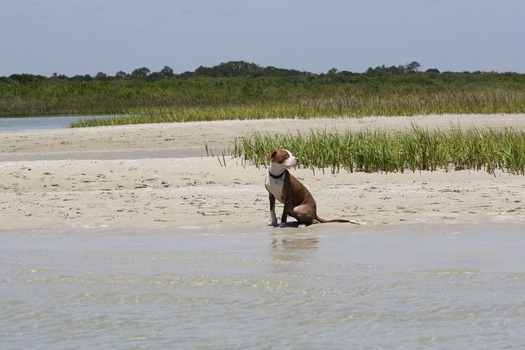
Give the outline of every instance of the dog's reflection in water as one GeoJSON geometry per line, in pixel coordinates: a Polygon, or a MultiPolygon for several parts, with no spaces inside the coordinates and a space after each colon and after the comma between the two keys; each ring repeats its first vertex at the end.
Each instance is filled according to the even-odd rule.
{"type": "Polygon", "coordinates": [[[276,260],[304,260],[317,249],[318,239],[317,237],[310,235],[300,235],[288,234],[284,235],[280,234],[273,234],[271,242],[271,251],[272,257],[276,260]]]}

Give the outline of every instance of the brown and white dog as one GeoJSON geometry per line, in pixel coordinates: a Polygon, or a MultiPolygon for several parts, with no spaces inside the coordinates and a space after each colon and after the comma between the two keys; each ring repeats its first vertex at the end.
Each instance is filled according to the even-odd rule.
{"type": "Polygon", "coordinates": [[[313,197],[307,188],[288,171],[288,168],[295,167],[298,163],[298,158],[294,157],[290,151],[282,149],[267,155],[267,159],[270,161],[269,172],[265,182],[265,186],[269,193],[270,209],[271,217],[272,221],[271,225],[277,226],[277,218],[275,212],[275,199],[284,204],[283,215],[282,213],[281,224],[287,223],[287,215],[294,217],[300,224],[309,225],[318,223],[335,222],[352,222],[344,219],[325,220],[318,217],[316,211],[316,203],[313,197]]]}

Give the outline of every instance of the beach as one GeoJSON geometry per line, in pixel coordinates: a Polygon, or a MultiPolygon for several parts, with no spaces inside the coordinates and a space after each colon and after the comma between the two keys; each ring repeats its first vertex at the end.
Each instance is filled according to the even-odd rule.
{"type": "MultiPolygon", "coordinates": [[[[336,131],[371,129],[404,130],[417,125],[428,129],[467,128],[512,128],[520,130],[525,129],[525,115],[437,115],[439,116],[296,119],[240,121],[201,122],[177,124],[154,124],[76,129],[31,130],[0,133],[0,201],[2,230],[66,230],[75,228],[127,229],[134,228],[212,227],[226,229],[231,225],[266,227],[270,222],[267,191],[263,187],[267,169],[245,164],[241,159],[221,156],[237,139],[255,132],[303,132],[315,128],[336,131]],[[219,157],[206,156],[206,145],[219,157]]],[[[354,220],[364,225],[438,224],[525,223],[525,177],[498,171],[493,175],[483,171],[430,171],[381,174],[351,173],[344,171],[332,175],[328,170],[298,168],[291,172],[310,189],[317,202],[319,216],[326,219],[339,218],[354,220]]]]}

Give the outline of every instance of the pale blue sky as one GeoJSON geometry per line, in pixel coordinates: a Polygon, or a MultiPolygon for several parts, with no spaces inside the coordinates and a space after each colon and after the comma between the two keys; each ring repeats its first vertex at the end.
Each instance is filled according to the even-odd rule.
{"type": "Polygon", "coordinates": [[[233,60],[243,60],[261,65],[302,70],[318,73],[326,72],[331,68],[359,72],[380,65],[401,65],[418,60],[423,69],[436,68],[442,71],[511,71],[525,73],[525,0],[82,0],[0,0],[0,76],[22,73],[49,75],[56,73],[69,75],[105,73],[112,75],[121,70],[130,73],[134,68],[147,67],[153,72],[169,65],[177,73],[233,60]]]}

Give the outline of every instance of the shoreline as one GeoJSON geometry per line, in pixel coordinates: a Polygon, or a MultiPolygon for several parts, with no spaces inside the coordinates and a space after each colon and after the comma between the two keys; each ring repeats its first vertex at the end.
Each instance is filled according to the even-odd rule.
{"type": "MultiPolygon", "coordinates": [[[[238,137],[257,131],[274,133],[276,121],[285,133],[321,128],[338,131],[380,128],[394,130],[409,128],[414,124],[430,128],[444,129],[451,126],[525,129],[525,115],[463,116],[438,116],[304,119],[204,122],[177,124],[154,124],[75,129],[36,130],[0,133],[0,202],[2,227],[0,231],[90,229],[184,228],[190,230],[204,227],[225,231],[232,225],[266,227],[270,223],[267,194],[263,184],[267,169],[242,164],[240,159],[226,158],[226,166],[222,166],[217,158],[206,157],[205,144],[217,155],[238,137]]],[[[309,188],[317,202],[319,215],[325,219],[344,218],[375,226],[407,224],[431,225],[499,223],[516,224],[525,223],[525,176],[496,172],[495,176],[482,171],[465,171],[375,174],[341,172],[334,175],[317,170],[296,169],[293,174],[309,188]]],[[[277,205],[278,217],[283,206],[277,205]]]]}

